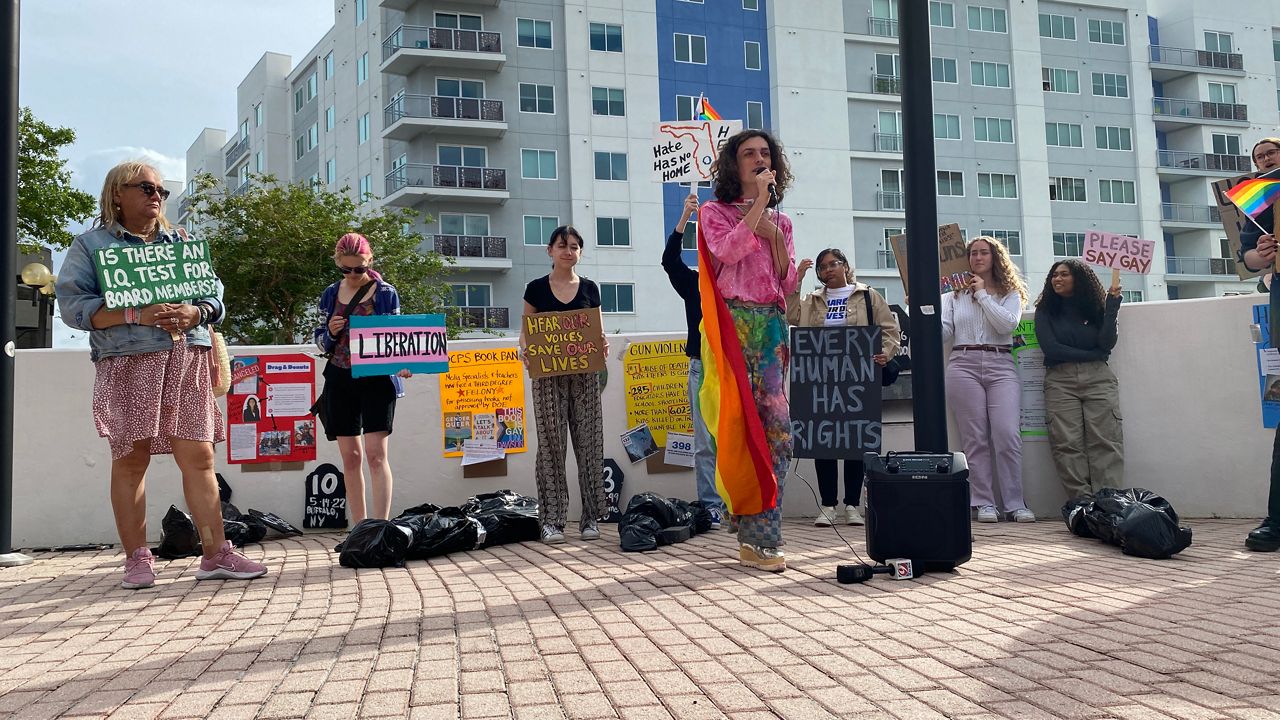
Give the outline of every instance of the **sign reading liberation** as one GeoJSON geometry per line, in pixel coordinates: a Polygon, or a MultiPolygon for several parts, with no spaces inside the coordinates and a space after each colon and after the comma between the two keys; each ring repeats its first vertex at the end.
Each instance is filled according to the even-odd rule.
{"type": "Polygon", "coordinates": [[[836,327],[794,327],[791,336],[790,409],[795,457],[831,459],[861,458],[864,452],[880,450],[882,435],[881,396],[881,369],[873,360],[882,347],[880,328],[875,326],[840,326],[836,327]]]}
{"type": "Polygon", "coordinates": [[[443,373],[449,370],[445,318],[443,314],[426,314],[422,315],[394,315],[350,316],[350,342],[353,377],[394,374],[405,368],[415,373],[443,373]]]}
{"type": "Polygon", "coordinates": [[[173,243],[123,244],[97,250],[96,265],[99,284],[107,309],[115,309],[181,301],[218,295],[218,280],[210,259],[207,241],[192,241],[173,243]]]}
{"type": "Polygon", "coordinates": [[[604,343],[600,308],[592,308],[558,312],[537,313],[523,317],[526,337],[528,341],[527,356],[530,376],[534,378],[595,372],[605,369],[604,343]]]}

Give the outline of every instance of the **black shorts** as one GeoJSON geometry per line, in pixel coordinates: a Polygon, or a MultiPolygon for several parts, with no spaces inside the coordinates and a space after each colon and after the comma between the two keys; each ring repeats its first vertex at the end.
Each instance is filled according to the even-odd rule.
{"type": "Polygon", "coordinates": [[[337,367],[331,363],[324,368],[325,385],[323,391],[326,405],[327,419],[324,430],[328,440],[333,441],[342,436],[359,436],[363,433],[380,432],[392,433],[396,402],[395,388],[390,376],[378,376],[353,378],[350,369],[337,367]]]}

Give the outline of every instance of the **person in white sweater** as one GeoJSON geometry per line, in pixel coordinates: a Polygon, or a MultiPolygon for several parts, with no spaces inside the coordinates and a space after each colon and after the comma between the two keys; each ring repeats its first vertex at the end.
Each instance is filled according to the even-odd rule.
{"type": "Polygon", "coordinates": [[[1024,504],[1021,476],[1020,385],[1011,352],[1012,336],[1027,301],[1027,288],[1003,243],[993,237],[979,236],[968,242],[968,253],[972,274],[967,288],[942,296],[943,341],[954,343],[945,374],[947,401],[955,416],[963,450],[968,458],[971,507],[976,508],[978,522],[998,522],[1000,515],[996,508],[998,491],[1001,508],[1017,522],[1035,522],[1035,516],[1024,504]]]}

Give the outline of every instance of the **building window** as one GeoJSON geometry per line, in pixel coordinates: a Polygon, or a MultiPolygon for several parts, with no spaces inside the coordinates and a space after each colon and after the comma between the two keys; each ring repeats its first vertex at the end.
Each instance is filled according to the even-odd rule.
{"type": "Polygon", "coordinates": [[[1055,68],[1042,67],[1042,89],[1047,92],[1079,94],[1079,71],[1055,68]]]}
{"type": "Polygon", "coordinates": [[[306,135],[301,135],[296,138],[295,145],[295,153],[296,159],[301,159],[306,153],[306,135]]]}
{"type": "Polygon", "coordinates": [[[1079,257],[1082,253],[1083,248],[1085,241],[1085,233],[1059,232],[1054,232],[1052,236],[1053,248],[1055,256],[1073,257],[1079,257]]]}
{"type": "Polygon", "coordinates": [[[307,80],[306,87],[306,101],[310,101],[311,99],[315,98],[318,93],[318,76],[316,72],[310,74],[307,80]]]}
{"type": "Polygon", "coordinates": [[[483,147],[469,146],[438,145],[437,150],[437,164],[445,166],[478,167],[487,167],[487,149],[483,147]]]}
{"type": "Polygon", "coordinates": [[[359,182],[359,202],[365,202],[373,195],[372,186],[372,174],[367,174],[362,176],[359,182]]]}
{"type": "Polygon", "coordinates": [[[361,85],[368,80],[368,53],[364,52],[357,61],[357,85],[361,85]]]}
{"type": "Polygon", "coordinates": [[[1122,289],[1121,292],[1122,302],[1126,304],[1133,303],[1143,302],[1143,291],[1139,290],[1126,290],[1122,289]]]}
{"type": "Polygon", "coordinates": [[[240,165],[237,171],[238,183],[238,187],[243,187],[247,186],[249,179],[248,162],[240,165]]]}
{"type": "Polygon", "coordinates": [[[1001,33],[1007,33],[1007,14],[1004,9],[981,6],[968,6],[968,30],[1001,33]]]}
{"type": "Polygon", "coordinates": [[[319,133],[318,124],[314,123],[308,128],[307,143],[307,150],[310,150],[314,148],[318,145],[319,137],[319,133]]]}
{"type": "Polygon", "coordinates": [[[1273,40],[1273,60],[1276,62],[1280,62],[1280,40],[1273,40]]]}
{"type": "Polygon", "coordinates": [[[261,126],[263,121],[263,112],[261,103],[259,103],[254,106],[254,111],[255,127],[261,126]]]}
{"type": "Polygon", "coordinates": [[[436,12],[434,16],[434,26],[442,28],[483,31],[483,16],[477,15],[436,12]]]}
{"type": "MultiPolygon", "coordinates": [[[[479,99],[485,97],[485,85],[483,81],[455,79],[453,78],[436,78],[436,94],[441,96],[479,99]]],[[[398,95],[403,97],[403,90],[398,95]]]]}
{"type": "Polygon", "coordinates": [[[491,286],[487,284],[451,284],[453,295],[453,302],[455,307],[491,307],[491,286]]]}
{"type": "Polygon", "coordinates": [[[306,89],[300,86],[295,92],[295,113],[301,110],[305,103],[304,94],[306,89]]]}
{"type": "Polygon", "coordinates": [[[1236,104],[1236,85],[1227,83],[1208,82],[1208,88],[1209,98],[1210,102],[1232,104],[1236,104]]]}
{"type": "Polygon", "coordinates": [[[557,153],[553,150],[521,149],[521,157],[522,179],[553,180],[557,178],[557,153]]]}
{"type": "Polygon", "coordinates": [[[407,163],[407,154],[402,154],[394,159],[391,166],[392,170],[395,171],[400,169],[404,167],[407,163]]]}
{"type": "Polygon", "coordinates": [[[676,95],[676,121],[680,122],[693,120],[698,98],[694,96],[684,95],[676,95]]]}
{"type": "Polygon", "coordinates": [[[903,210],[904,206],[902,195],[902,185],[903,169],[881,169],[881,189],[879,201],[880,210],[903,210]]]}
{"type": "Polygon", "coordinates": [[[1078,124],[1048,122],[1046,126],[1046,144],[1050,146],[1071,147],[1082,147],[1082,126],[1078,124]]]}
{"type": "Polygon", "coordinates": [[[1084,178],[1060,177],[1049,177],[1049,195],[1051,201],[1076,202],[1087,202],[1085,182],[1084,178]]]}
{"type": "Polygon", "coordinates": [[[620,117],[625,116],[625,94],[623,89],[600,87],[592,87],[592,103],[593,115],[614,116],[620,117]]]}
{"type": "Polygon", "coordinates": [[[247,118],[240,125],[238,129],[238,140],[244,140],[248,138],[249,130],[249,126],[247,118]]]}
{"type": "Polygon", "coordinates": [[[761,57],[761,43],[752,41],[744,41],[744,48],[745,68],[748,70],[760,71],[762,66],[761,57]]]}
{"type": "Polygon", "coordinates": [[[324,59],[324,77],[326,81],[332,78],[334,74],[334,61],[333,52],[328,52],[324,59]]]}
{"type": "Polygon", "coordinates": [[[1220,155],[1241,155],[1241,136],[1233,134],[1214,133],[1211,135],[1212,153],[1220,155]]]}
{"type": "Polygon", "coordinates": [[[600,282],[601,308],[601,313],[634,313],[634,285],[630,283],[608,283],[600,282]]]}
{"type": "Polygon", "coordinates": [[[974,117],[974,140],[983,142],[1014,143],[1012,119],[986,117],[974,117]]]}
{"type": "Polygon", "coordinates": [[[693,251],[697,251],[697,237],[696,235],[697,223],[696,219],[687,221],[684,233],[682,237],[682,250],[693,251]]]}
{"type": "Polygon", "coordinates": [[[559,226],[559,218],[554,216],[547,216],[525,215],[523,219],[523,243],[527,246],[541,246],[547,243],[554,229],[559,226]]]}
{"type": "Polygon", "coordinates": [[[749,129],[764,129],[763,108],[763,103],[758,101],[746,101],[746,127],[749,129]]]}
{"type": "Polygon", "coordinates": [[[326,161],[325,178],[326,184],[331,186],[336,183],[336,161],[331,158],[326,161]]]}
{"type": "Polygon", "coordinates": [[[960,119],[958,115],[934,113],[934,135],[936,140],[961,140],[960,119]]]}
{"type": "Polygon", "coordinates": [[[978,234],[996,238],[1003,243],[1008,250],[1010,255],[1017,256],[1022,255],[1019,230],[991,229],[980,229],[978,234]]]}
{"type": "Polygon", "coordinates": [[[1039,33],[1041,37],[1070,40],[1076,40],[1076,30],[1075,19],[1070,16],[1043,13],[1039,15],[1039,33]]]}
{"type": "Polygon", "coordinates": [[[1205,45],[1205,50],[1212,52],[1230,53],[1233,52],[1233,37],[1231,33],[1218,32],[1214,31],[1204,31],[1205,45]]]}
{"type": "Polygon", "coordinates": [[[978,197],[1009,199],[1014,199],[1018,198],[1016,175],[1010,174],[988,173],[978,173],[978,197]]]}
{"type": "Polygon", "coordinates": [[[598,23],[590,23],[590,50],[597,51],[619,53],[623,52],[623,34],[621,25],[598,23]]]}
{"type": "Polygon", "coordinates": [[[625,153],[598,152],[594,152],[595,180],[614,181],[627,181],[627,159],[625,153]]]}
{"type": "Polygon", "coordinates": [[[1135,185],[1134,181],[1099,179],[1100,202],[1114,204],[1136,204],[1135,185]]]}
{"type": "Polygon", "coordinates": [[[1123,23],[1096,19],[1088,19],[1089,42],[1104,44],[1125,45],[1125,29],[1123,23]]]}
{"type": "Polygon", "coordinates": [[[332,105],[326,108],[325,117],[325,130],[330,131],[334,130],[336,118],[335,107],[332,105]]]}
{"type": "Polygon", "coordinates": [[[1127,74],[1101,73],[1094,72],[1092,76],[1092,87],[1094,96],[1125,98],[1129,97],[1127,74]]]}
{"type": "Polygon", "coordinates": [[[358,26],[364,22],[367,17],[367,0],[355,0],[355,24],[358,26]]]}
{"type": "Polygon", "coordinates": [[[363,144],[369,140],[370,128],[370,113],[366,113],[361,115],[358,121],[358,144],[363,144]]]}
{"type": "Polygon", "coordinates": [[[935,82],[956,84],[958,81],[956,60],[952,58],[948,58],[932,57],[932,81],[935,82]]]}
{"type": "Polygon", "coordinates": [[[1117,126],[1097,126],[1095,130],[1096,138],[1096,147],[1101,150],[1132,151],[1131,129],[1117,126]]]}
{"type": "Polygon", "coordinates": [[[743,0],[742,5],[744,10],[755,11],[759,11],[759,0],[743,0]]]}
{"type": "Polygon", "coordinates": [[[621,217],[597,217],[596,244],[602,247],[627,247],[631,245],[630,239],[629,218],[621,217]]]}
{"type": "Polygon", "coordinates": [[[439,222],[441,234],[460,236],[477,236],[482,237],[490,235],[489,215],[452,213],[440,213],[439,222]]]}
{"type": "Polygon", "coordinates": [[[982,86],[1004,88],[1010,88],[1010,78],[1009,65],[1004,63],[981,62],[973,61],[971,65],[971,84],[975,86],[982,86]]]}
{"type": "Polygon", "coordinates": [[[943,171],[937,171],[937,194],[940,196],[945,196],[964,197],[964,188],[963,175],[961,172],[943,171]]]}
{"type": "Polygon", "coordinates": [[[254,164],[256,173],[262,173],[265,165],[263,151],[260,150],[255,153],[255,160],[254,164]]]}
{"type": "Polygon", "coordinates": [[[706,36],[674,33],[674,46],[675,62],[701,64],[707,64],[706,47],[706,36]]]}
{"type": "Polygon", "coordinates": [[[936,27],[955,28],[954,15],[954,7],[952,3],[935,0],[930,0],[929,5],[929,10],[930,24],[936,27]]]}
{"type": "Polygon", "coordinates": [[[552,85],[540,85],[529,83],[519,83],[520,112],[533,113],[554,114],[554,89],[552,85]]]}
{"type": "Polygon", "coordinates": [[[544,49],[552,49],[551,21],[517,18],[517,46],[522,47],[544,49]]]}

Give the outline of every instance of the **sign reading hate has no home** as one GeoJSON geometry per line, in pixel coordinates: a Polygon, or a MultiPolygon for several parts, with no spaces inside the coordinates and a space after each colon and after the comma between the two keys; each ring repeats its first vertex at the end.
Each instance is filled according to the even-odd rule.
{"type": "Polygon", "coordinates": [[[207,241],[192,241],[173,243],[125,244],[99,249],[96,254],[96,266],[99,285],[107,308],[115,309],[181,301],[216,296],[218,292],[218,280],[210,259],[207,241]]]}

